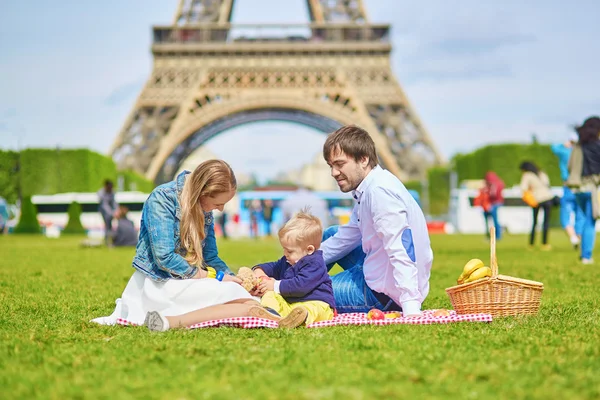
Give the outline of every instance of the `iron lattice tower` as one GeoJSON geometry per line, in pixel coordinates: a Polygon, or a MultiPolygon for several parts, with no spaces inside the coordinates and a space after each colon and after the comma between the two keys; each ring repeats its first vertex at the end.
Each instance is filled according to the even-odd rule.
{"type": "Polygon", "coordinates": [[[302,123],[328,134],[344,124],[357,124],[370,132],[376,144],[380,160],[385,167],[402,179],[420,179],[428,167],[442,162],[442,158],[391,70],[390,55],[392,48],[389,38],[390,25],[369,23],[362,0],[306,0],[311,22],[305,25],[275,24],[264,25],[230,24],[234,0],[180,0],[172,25],[153,27],[153,70],[110,151],[118,166],[135,170],[158,183],[170,180],[187,156],[206,141],[228,128],[254,121],[279,120],[302,123]]]}

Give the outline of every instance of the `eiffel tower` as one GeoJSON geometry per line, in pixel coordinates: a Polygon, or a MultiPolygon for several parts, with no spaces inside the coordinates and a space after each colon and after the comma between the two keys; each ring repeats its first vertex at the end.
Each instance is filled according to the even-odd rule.
{"type": "Polygon", "coordinates": [[[369,23],[362,0],[305,0],[311,21],[303,25],[278,24],[256,25],[230,23],[235,0],[180,0],[172,24],[168,26],[154,26],[152,50],[154,61],[153,70],[110,151],[119,167],[136,170],[157,183],[170,180],[184,160],[197,148],[226,129],[251,122],[270,120],[288,121],[307,125],[327,134],[345,124],[357,124],[372,134],[382,165],[403,180],[423,178],[428,167],[443,162],[441,156],[391,70],[390,25],[369,23]]]}

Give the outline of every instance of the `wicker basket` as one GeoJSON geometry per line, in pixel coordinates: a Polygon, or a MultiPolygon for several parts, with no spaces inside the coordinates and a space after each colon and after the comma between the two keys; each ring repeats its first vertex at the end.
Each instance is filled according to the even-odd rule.
{"type": "Polygon", "coordinates": [[[543,289],[543,284],[539,282],[521,279],[498,274],[498,268],[496,254],[495,231],[493,226],[490,230],[491,260],[492,277],[487,278],[447,288],[446,291],[457,314],[484,313],[490,314],[494,317],[537,314],[540,306],[543,289]]]}

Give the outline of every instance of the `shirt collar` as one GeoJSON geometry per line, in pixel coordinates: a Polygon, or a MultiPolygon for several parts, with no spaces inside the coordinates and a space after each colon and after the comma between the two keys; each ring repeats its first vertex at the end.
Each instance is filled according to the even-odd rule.
{"type": "Polygon", "coordinates": [[[382,169],[378,164],[372,169],[362,181],[356,189],[352,192],[353,196],[356,200],[360,200],[364,192],[369,188],[375,177],[382,169]]]}
{"type": "Polygon", "coordinates": [[[186,177],[187,175],[191,173],[190,171],[184,170],[177,176],[176,181],[176,187],[178,198],[181,194],[185,183],[186,177]]]}

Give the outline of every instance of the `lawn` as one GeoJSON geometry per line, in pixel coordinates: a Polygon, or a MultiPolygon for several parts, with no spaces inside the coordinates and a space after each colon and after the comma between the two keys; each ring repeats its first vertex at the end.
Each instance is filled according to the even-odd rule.
{"type": "MultiPolygon", "coordinates": [[[[0,398],[153,398],[194,399],[198,398],[275,399],[457,398],[462,399],[502,398],[521,399],[583,399],[600,398],[600,273],[597,265],[582,266],[561,231],[552,231],[553,251],[526,250],[524,235],[507,237],[498,244],[500,273],[544,282],[545,286],[540,313],[535,317],[495,319],[492,323],[465,323],[430,326],[345,327],[285,330],[219,328],[151,333],[146,328],[98,326],[87,322],[94,317],[109,314],[133,271],[130,265],[133,249],[86,249],[78,247],[79,237],[52,239],[30,236],[0,236],[0,398]]],[[[469,258],[489,259],[488,243],[480,236],[432,236],[435,259],[431,282],[431,291],[424,308],[451,308],[444,288],[451,286],[469,258]]],[[[234,268],[280,257],[276,241],[220,241],[220,255],[234,268]]]]}

